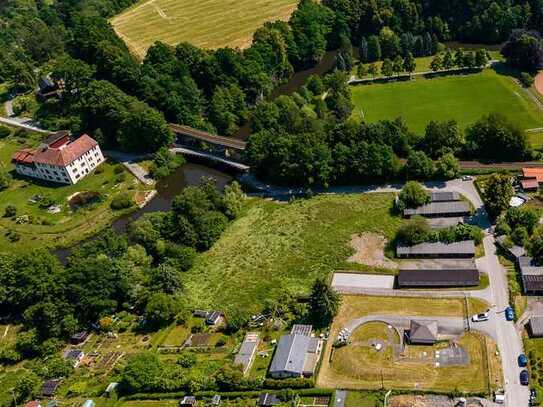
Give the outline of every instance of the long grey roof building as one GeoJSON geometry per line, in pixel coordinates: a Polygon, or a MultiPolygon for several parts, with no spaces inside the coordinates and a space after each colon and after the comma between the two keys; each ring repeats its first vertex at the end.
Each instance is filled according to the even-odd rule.
{"type": "Polygon", "coordinates": [[[313,376],[320,354],[322,343],[320,339],[303,335],[283,335],[280,339],[269,369],[270,376],[277,378],[292,377],[313,376]]]}
{"type": "Polygon", "coordinates": [[[400,270],[397,278],[399,288],[433,287],[460,287],[477,286],[480,281],[480,276],[477,269],[467,270],[456,269],[444,270],[445,269],[437,270],[428,269],[424,270],[400,270]]]}
{"type": "Polygon", "coordinates": [[[438,202],[459,201],[460,199],[460,195],[458,192],[454,191],[435,191],[430,193],[431,201],[434,202],[438,202]]]}
{"type": "Polygon", "coordinates": [[[529,330],[532,337],[542,337],[543,335],[543,316],[534,316],[529,319],[529,330]]]}
{"type": "Polygon", "coordinates": [[[475,245],[473,240],[462,241],[450,243],[434,242],[430,242],[409,246],[399,244],[396,249],[397,255],[400,258],[469,258],[474,257],[475,253],[475,245]]]}
{"type": "Polygon", "coordinates": [[[234,362],[235,365],[241,365],[244,374],[246,374],[250,367],[252,363],[258,346],[259,340],[259,334],[255,332],[250,332],[246,334],[246,335],[240,349],[235,357],[234,362]]]}
{"type": "Polygon", "coordinates": [[[404,216],[408,217],[416,215],[427,217],[456,217],[467,216],[471,214],[471,209],[468,203],[463,201],[453,201],[451,202],[434,202],[414,208],[408,208],[404,210],[404,216]]]}

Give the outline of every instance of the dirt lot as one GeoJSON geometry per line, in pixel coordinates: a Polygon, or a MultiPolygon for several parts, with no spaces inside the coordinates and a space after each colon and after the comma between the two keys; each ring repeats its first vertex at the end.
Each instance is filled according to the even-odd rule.
{"type": "Polygon", "coordinates": [[[348,262],[357,263],[373,267],[379,267],[393,269],[397,268],[397,264],[386,257],[384,252],[387,242],[384,236],[374,233],[367,232],[360,235],[353,235],[349,244],[356,251],[352,256],[348,258],[348,262]]]}

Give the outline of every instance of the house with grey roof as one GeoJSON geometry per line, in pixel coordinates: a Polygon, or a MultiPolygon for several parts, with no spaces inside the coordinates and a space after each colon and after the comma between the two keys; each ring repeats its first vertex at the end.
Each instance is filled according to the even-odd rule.
{"type": "Polygon", "coordinates": [[[543,337],[543,316],[534,316],[529,319],[529,321],[528,325],[530,336],[533,337],[543,337]]]}
{"type": "Polygon", "coordinates": [[[450,243],[434,242],[428,242],[410,246],[399,244],[396,249],[397,257],[402,258],[471,258],[475,256],[475,245],[473,240],[462,241],[450,243]]]}
{"type": "Polygon", "coordinates": [[[299,334],[281,336],[279,342],[269,369],[269,375],[274,378],[311,377],[314,373],[319,360],[322,349],[322,341],[321,339],[299,334]]]}
{"type": "Polygon", "coordinates": [[[533,258],[528,256],[522,256],[518,258],[517,265],[520,271],[522,284],[524,293],[528,295],[543,295],[543,267],[537,264],[533,258]]]}
{"type": "Polygon", "coordinates": [[[458,217],[469,216],[471,213],[471,209],[468,203],[463,201],[453,201],[451,202],[433,202],[414,208],[408,208],[404,210],[404,216],[409,217],[417,215],[427,217],[458,217]]]}
{"type": "Polygon", "coordinates": [[[255,332],[250,332],[245,335],[244,340],[238,352],[235,357],[234,362],[235,365],[240,365],[244,374],[247,373],[254,359],[255,354],[259,343],[259,334],[255,332]]]}
{"type": "Polygon", "coordinates": [[[437,321],[433,320],[411,320],[409,329],[408,334],[409,343],[413,344],[432,345],[437,342],[438,332],[438,325],[437,321]]]}

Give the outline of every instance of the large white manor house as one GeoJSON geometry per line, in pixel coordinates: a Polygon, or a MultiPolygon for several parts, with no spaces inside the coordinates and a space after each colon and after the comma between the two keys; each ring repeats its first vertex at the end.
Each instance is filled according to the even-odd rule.
{"type": "Polygon", "coordinates": [[[12,156],[12,161],[15,165],[18,174],[53,182],[68,184],[75,184],[104,161],[104,157],[97,142],[89,136],[85,134],[76,139],[71,139],[69,133],[61,132],[52,135],[46,139],[38,149],[21,149],[12,156]]]}

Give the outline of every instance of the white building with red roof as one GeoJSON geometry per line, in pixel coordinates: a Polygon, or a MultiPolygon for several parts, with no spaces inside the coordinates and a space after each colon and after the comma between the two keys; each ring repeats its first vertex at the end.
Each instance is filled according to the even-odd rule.
{"type": "Polygon", "coordinates": [[[12,157],[11,161],[15,164],[16,172],[22,175],[40,179],[47,181],[68,184],[75,184],[100,165],[105,159],[97,142],[89,136],[85,134],[76,139],[71,139],[68,133],[63,132],[54,134],[44,141],[38,149],[23,149],[16,152],[12,157]]]}

